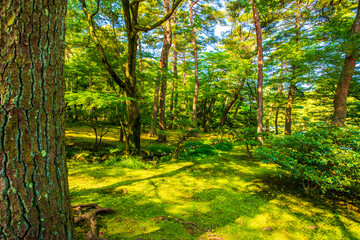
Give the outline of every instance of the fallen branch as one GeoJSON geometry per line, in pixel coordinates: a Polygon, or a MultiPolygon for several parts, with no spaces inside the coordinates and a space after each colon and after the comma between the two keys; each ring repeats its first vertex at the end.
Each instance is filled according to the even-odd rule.
{"type": "Polygon", "coordinates": [[[96,237],[97,235],[97,224],[96,215],[100,213],[110,213],[114,211],[113,209],[107,208],[102,208],[96,203],[88,203],[90,204],[85,204],[73,205],[72,207],[75,212],[77,216],[75,216],[74,221],[76,223],[86,220],[90,222],[90,230],[86,235],[86,239],[89,240],[104,240],[104,239],[96,237]],[[85,211],[89,211],[90,212],[82,213],[85,211]]]}

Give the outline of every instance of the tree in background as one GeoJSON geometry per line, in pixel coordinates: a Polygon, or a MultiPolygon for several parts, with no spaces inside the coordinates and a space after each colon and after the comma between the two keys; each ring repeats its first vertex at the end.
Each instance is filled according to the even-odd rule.
{"type": "Polygon", "coordinates": [[[170,17],[182,0],[177,0],[166,15],[152,24],[143,24],[139,22],[139,8],[141,1],[134,0],[131,4],[129,0],[122,0],[122,9],[125,26],[127,41],[127,58],[124,79],[120,78],[108,60],[104,49],[98,36],[94,18],[100,9],[100,0],[98,0],[95,10],[91,13],[88,9],[85,0],[80,0],[84,13],[88,21],[90,33],[92,40],[95,44],[100,58],[108,72],[113,79],[124,91],[127,98],[126,102],[127,110],[127,120],[129,142],[130,146],[126,147],[132,152],[136,154],[140,153],[140,143],[141,125],[140,110],[138,104],[137,82],[136,77],[136,64],[137,54],[138,34],[141,30],[145,32],[156,28],[166,21],[170,17]]]}
{"type": "Polygon", "coordinates": [[[0,8],[0,76],[0,172],[0,238],[5,239],[72,239],[72,215],[70,205],[69,192],[65,159],[64,128],[64,81],[63,77],[65,22],[67,1],[58,0],[50,1],[39,1],[2,1],[0,8]]]}
{"type": "Polygon", "coordinates": [[[331,124],[343,127],[346,120],[347,110],[347,97],[350,85],[351,80],[354,73],[355,66],[359,56],[359,43],[358,38],[360,30],[360,16],[359,12],[360,4],[360,0],[358,3],[358,7],[356,16],[351,29],[351,42],[349,48],[346,53],[345,59],[342,68],[342,70],[339,81],[337,85],[336,91],[334,99],[334,113],[331,124]]]}

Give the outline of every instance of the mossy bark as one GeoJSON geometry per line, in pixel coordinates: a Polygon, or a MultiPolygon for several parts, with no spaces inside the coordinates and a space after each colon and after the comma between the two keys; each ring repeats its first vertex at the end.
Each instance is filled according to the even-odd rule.
{"type": "Polygon", "coordinates": [[[64,124],[65,111],[64,106],[64,89],[65,85],[63,75],[65,23],[67,1],[63,0],[43,1],[36,0],[32,1],[5,0],[0,3],[0,140],[0,239],[72,239],[72,216],[70,204],[66,162],[65,161],[64,124]]]}

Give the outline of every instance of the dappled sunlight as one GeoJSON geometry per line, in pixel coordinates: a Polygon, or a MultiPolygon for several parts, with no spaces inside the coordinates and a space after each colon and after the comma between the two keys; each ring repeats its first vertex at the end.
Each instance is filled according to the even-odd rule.
{"type": "MultiPolygon", "coordinates": [[[[204,157],[199,157],[184,161],[173,161],[132,169],[124,167],[116,162],[99,164],[78,162],[74,160],[69,161],[69,178],[71,199],[73,203],[97,202],[99,205],[113,208],[116,213],[102,217],[99,223],[111,235],[106,235],[107,239],[150,239],[154,240],[171,239],[198,239],[202,236],[216,236],[226,240],[251,239],[330,239],[330,235],[338,239],[345,239],[350,236],[360,236],[360,222],[356,214],[341,213],[330,209],[301,195],[288,191],[287,183],[288,179],[280,179],[274,176],[276,168],[274,164],[264,164],[248,157],[244,146],[236,146],[228,151],[215,150],[215,154],[204,157]],[[211,232],[192,232],[184,222],[196,225],[205,229],[215,226],[211,232]]],[[[156,139],[146,136],[145,145],[154,145],[156,139]]],[[[109,135],[115,139],[118,132],[114,131],[109,135]]]]}

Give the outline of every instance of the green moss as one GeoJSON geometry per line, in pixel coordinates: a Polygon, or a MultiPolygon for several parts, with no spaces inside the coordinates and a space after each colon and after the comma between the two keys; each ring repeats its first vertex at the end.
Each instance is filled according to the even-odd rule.
{"type": "MultiPolygon", "coordinates": [[[[185,240],[210,239],[215,236],[227,240],[250,239],[356,239],[360,234],[359,214],[355,203],[344,203],[314,196],[304,196],[296,183],[289,178],[279,178],[275,176],[275,165],[268,165],[247,157],[244,146],[234,146],[230,151],[211,148],[213,155],[196,159],[189,158],[174,162],[160,162],[156,168],[141,167],[129,168],[129,164],[123,165],[116,161],[105,164],[80,164],[72,161],[69,166],[69,181],[72,204],[96,202],[101,206],[113,208],[115,213],[103,216],[99,221],[99,226],[102,233],[101,237],[108,239],[120,239],[185,240]],[[194,230],[195,225],[182,223],[176,219],[195,224],[203,230],[194,230]],[[209,233],[204,230],[214,227],[209,233]]],[[[192,142],[189,146],[200,146],[208,144],[192,142]]],[[[130,158],[133,163],[142,159],[130,158]]],[[[155,141],[146,144],[156,146],[155,141]]]]}

